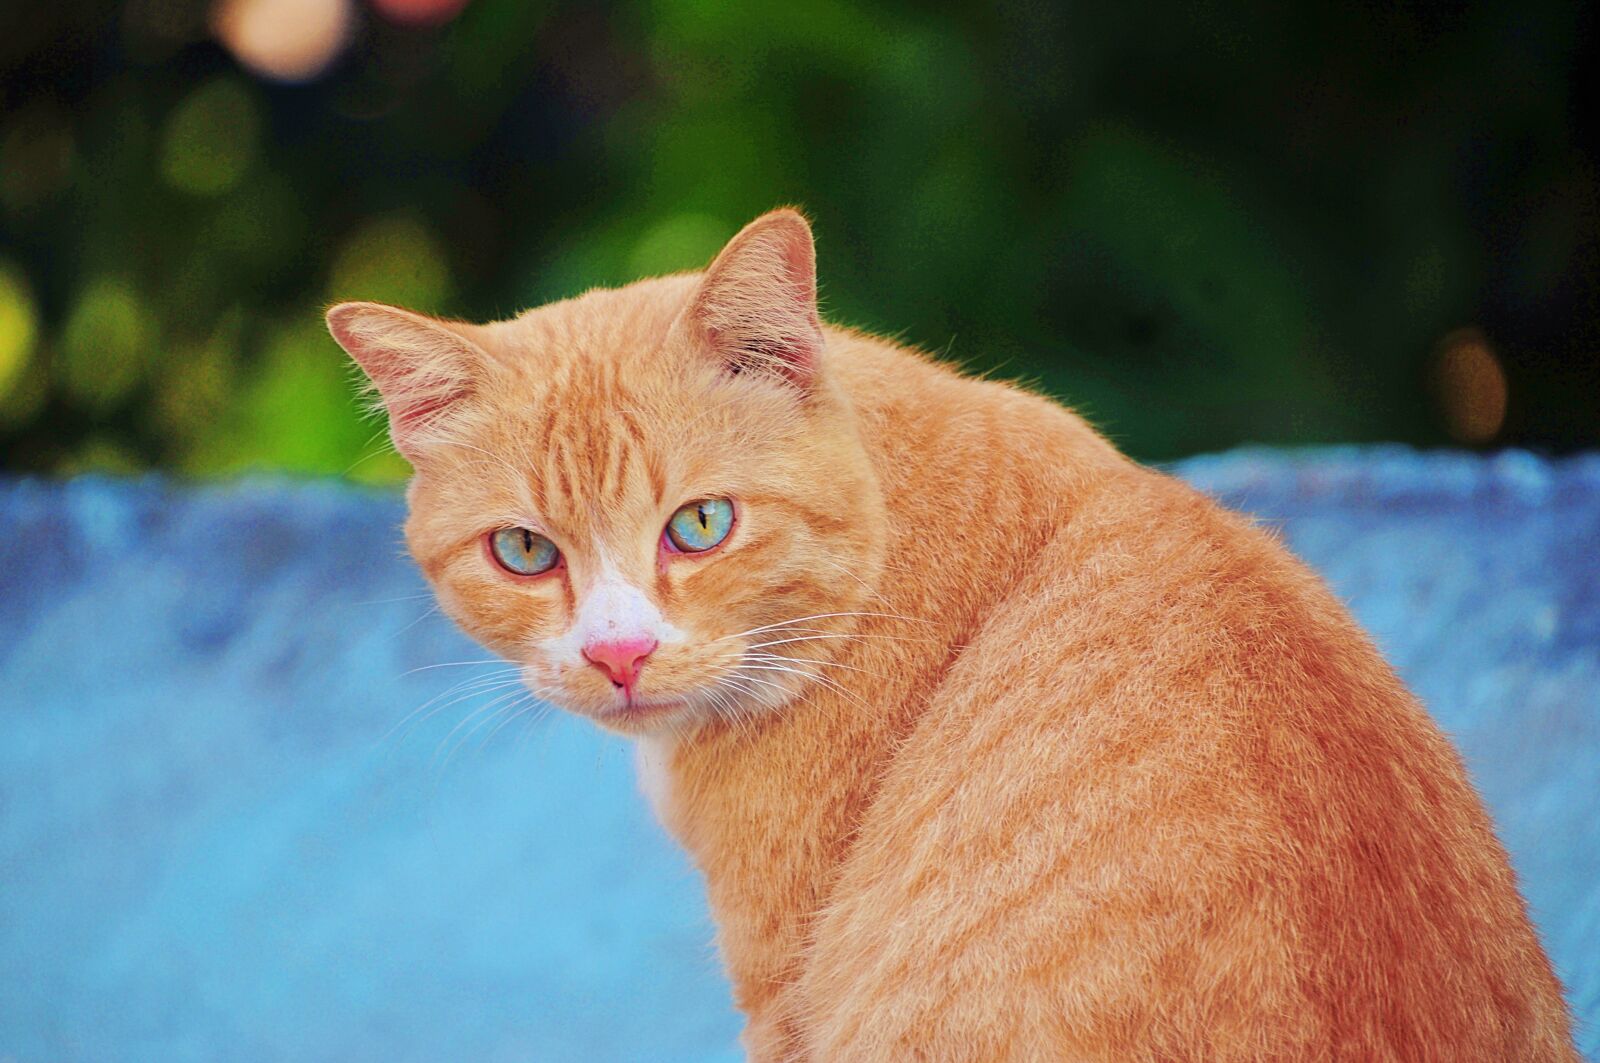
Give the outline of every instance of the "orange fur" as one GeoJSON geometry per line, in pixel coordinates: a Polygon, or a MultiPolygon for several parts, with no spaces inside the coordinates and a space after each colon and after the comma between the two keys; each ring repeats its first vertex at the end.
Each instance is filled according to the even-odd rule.
{"type": "Polygon", "coordinates": [[[535,691],[645,742],[659,813],[703,868],[752,1059],[1575,1060],[1560,989],[1532,931],[1505,855],[1453,749],[1324,585],[1270,536],[1171,478],[1131,463],[1064,407],[1005,384],[967,379],[912,350],[816,322],[809,228],[783,210],[748,226],[708,271],[595,292],[486,327],[432,322],[366,303],[335,307],[329,322],[390,402],[397,445],[414,461],[407,540],[449,614],[482,642],[520,664],[535,691]],[[641,672],[640,693],[666,708],[624,706],[599,670],[554,655],[582,597],[602,572],[640,588],[683,637],[658,649],[641,672]],[[735,499],[740,518],[727,543],[704,557],[663,553],[660,530],[678,505],[705,496],[735,499]],[[563,567],[533,580],[507,578],[482,552],[482,535],[505,525],[535,528],[561,547],[563,567]]]}

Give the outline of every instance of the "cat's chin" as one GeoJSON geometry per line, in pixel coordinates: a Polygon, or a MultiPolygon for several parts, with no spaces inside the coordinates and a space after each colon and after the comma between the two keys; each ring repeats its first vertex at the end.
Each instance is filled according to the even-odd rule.
{"type": "Polygon", "coordinates": [[[584,714],[601,726],[627,736],[639,736],[672,729],[680,729],[697,718],[698,713],[695,707],[682,698],[641,698],[601,711],[584,714]]]}

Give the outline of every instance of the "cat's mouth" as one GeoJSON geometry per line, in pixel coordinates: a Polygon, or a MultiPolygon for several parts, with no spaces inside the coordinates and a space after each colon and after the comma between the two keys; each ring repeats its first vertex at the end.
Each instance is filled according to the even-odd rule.
{"type": "Polygon", "coordinates": [[[637,724],[661,719],[687,707],[687,703],[683,698],[645,697],[633,695],[626,698],[622,704],[601,713],[596,719],[603,724],[637,724]]]}
{"type": "Polygon", "coordinates": [[[633,737],[669,725],[680,725],[701,707],[694,693],[654,693],[647,690],[611,690],[565,689],[544,687],[546,697],[555,704],[610,730],[633,737]]]}

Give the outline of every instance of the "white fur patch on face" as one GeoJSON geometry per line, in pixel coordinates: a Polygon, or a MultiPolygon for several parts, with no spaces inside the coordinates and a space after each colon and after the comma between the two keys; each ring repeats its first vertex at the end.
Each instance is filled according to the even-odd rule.
{"type": "Polygon", "coordinates": [[[684,641],[684,633],[667,622],[645,592],[622,578],[608,563],[603,567],[599,578],[586,592],[580,601],[573,624],[566,633],[549,644],[552,652],[572,663],[582,663],[582,647],[597,642],[619,642],[642,641],[664,645],[684,641]]]}

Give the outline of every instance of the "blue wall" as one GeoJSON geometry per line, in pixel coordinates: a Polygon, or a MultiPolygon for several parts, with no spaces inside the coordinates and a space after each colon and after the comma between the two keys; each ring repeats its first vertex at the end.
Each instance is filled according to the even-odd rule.
{"type": "MultiPolygon", "coordinates": [[[[495,664],[442,620],[398,542],[399,498],[325,483],[250,482],[198,488],[153,480],[0,481],[0,1058],[43,1059],[545,1060],[735,1060],[738,1022],[719,971],[698,878],[637,797],[627,746],[557,712],[498,715],[495,664]]],[[[1519,453],[1487,459],[1394,450],[1239,453],[1184,463],[1187,478],[1273,523],[1334,584],[1462,747],[1510,846],[1547,944],[1587,1025],[1582,1043],[1593,1060],[1600,1053],[1600,673],[1600,456],[1547,463],[1519,453]]]]}

